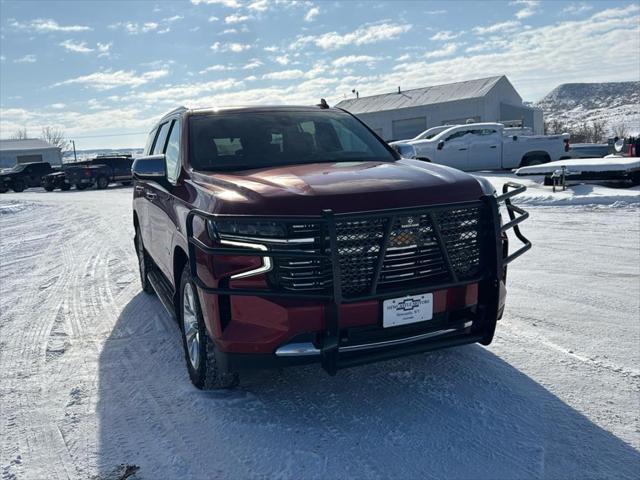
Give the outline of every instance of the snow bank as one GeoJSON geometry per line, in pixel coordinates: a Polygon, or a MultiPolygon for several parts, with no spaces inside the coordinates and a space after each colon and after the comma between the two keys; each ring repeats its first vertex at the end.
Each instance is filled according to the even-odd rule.
{"type": "Polygon", "coordinates": [[[548,206],[579,205],[598,205],[612,207],[640,206],[640,186],[628,188],[614,188],[592,184],[583,184],[568,186],[566,191],[559,190],[553,192],[552,187],[543,185],[543,176],[533,176],[525,178],[518,177],[513,174],[506,174],[489,172],[475,174],[489,180],[494,186],[498,192],[502,192],[502,187],[505,182],[511,181],[525,185],[527,189],[524,193],[515,197],[513,201],[518,204],[548,206]]]}

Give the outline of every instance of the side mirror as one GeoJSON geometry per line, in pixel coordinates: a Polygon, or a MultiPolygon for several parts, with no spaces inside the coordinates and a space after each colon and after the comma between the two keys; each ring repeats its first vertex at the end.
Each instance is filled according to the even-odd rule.
{"type": "Polygon", "coordinates": [[[442,150],[445,144],[445,142],[444,140],[440,140],[437,145],[437,150],[442,150]]]}
{"type": "Polygon", "coordinates": [[[152,181],[162,183],[167,179],[166,163],[164,154],[158,154],[135,159],[132,166],[132,175],[135,180],[152,181]]]}

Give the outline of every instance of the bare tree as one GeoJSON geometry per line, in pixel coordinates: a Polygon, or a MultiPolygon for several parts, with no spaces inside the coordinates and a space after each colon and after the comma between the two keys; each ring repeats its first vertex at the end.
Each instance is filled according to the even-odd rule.
{"type": "Polygon", "coordinates": [[[65,138],[64,130],[58,128],[52,127],[42,127],[41,139],[56,147],[60,148],[63,152],[69,149],[69,142],[65,138]]]}
{"type": "Polygon", "coordinates": [[[28,138],[26,126],[22,128],[20,128],[13,133],[10,137],[10,139],[19,140],[26,139],[28,138]]]}
{"type": "Polygon", "coordinates": [[[629,130],[625,122],[620,122],[613,126],[612,131],[614,137],[619,137],[617,138],[623,139],[629,136],[629,130]]]}
{"type": "Polygon", "coordinates": [[[606,142],[607,137],[606,132],[607,123],[603,120],[598,121],[597,119],[592,122],[592,137],[591,141],[594,143],[606,142]]]}

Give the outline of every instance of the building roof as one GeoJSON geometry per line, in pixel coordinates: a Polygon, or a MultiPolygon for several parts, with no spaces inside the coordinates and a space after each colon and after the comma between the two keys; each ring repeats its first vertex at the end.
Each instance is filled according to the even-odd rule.
{"type": "Polygon", "coordinates": [[[495,76],[486,78],[433,86],[384,94],[345,100],[340,102],[335,106],[347,110],[351,113],[356,114],[406,108],[481,97],[487,94],[504,76],[495,76]]]}
{"type": "Polygon", "coordinates": [[[59,149],[45,141],[40,139],[8,139],[4,140],[0,140],[0,151],[17,151],[38,150],[59,149]]]}

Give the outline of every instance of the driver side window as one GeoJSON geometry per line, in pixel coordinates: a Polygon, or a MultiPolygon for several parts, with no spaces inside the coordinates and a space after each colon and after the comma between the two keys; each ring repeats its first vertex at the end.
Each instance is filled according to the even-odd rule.
{"type": "Polygon", "coordinates": [[[458,131],[448,136],[445,141],[448,142],[452,140],[461,138],[465,136],[465,135],[469,133],[469,131],[465,130],[460,130],[462,131],[458,131]]]}
{"type": "Polygon", "coordinates": [[[172,125],[168,140],[165,154],[167,174],[167,177],[170,182],[175,183],[179,174],[180,160],[179,150],[180,140],[180,121],[174,120],[172,125]]]}

